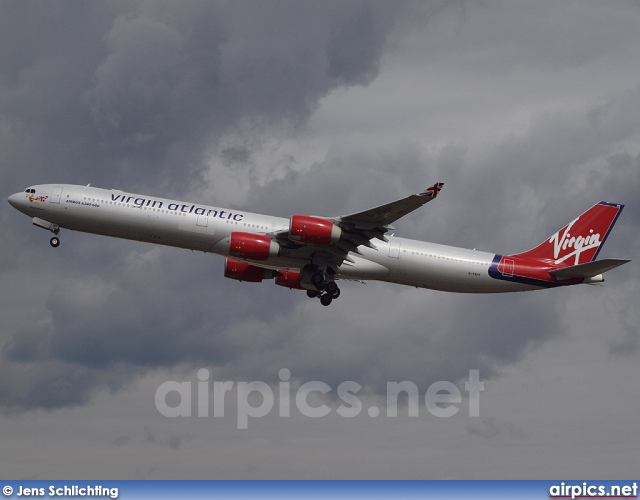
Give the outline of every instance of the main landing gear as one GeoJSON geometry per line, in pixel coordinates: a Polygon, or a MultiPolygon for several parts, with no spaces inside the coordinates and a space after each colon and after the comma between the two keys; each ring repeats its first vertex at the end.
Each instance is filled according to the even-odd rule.
{"type": "Polygon", "coordinates": [[[332,301],[340,296],[340,290],[334,280],[326,280],[324,273],[316,272],[311,277],[311,284],[316,287],[316,290],[307,290],[307,296],[311,298],[319,298],[322,305],[325,306],[329,306],[332,302],[332,301]]]}

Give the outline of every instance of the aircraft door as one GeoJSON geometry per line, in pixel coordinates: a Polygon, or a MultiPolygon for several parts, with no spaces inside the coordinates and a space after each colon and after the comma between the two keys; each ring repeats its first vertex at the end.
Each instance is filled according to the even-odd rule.
{"type": "Polygon", "coordinates": [[[63,191],[63,187],[57,186],[56,185],[53,189],[48,201],[51,203],[54,203],[59,204],[62,191],[63,191]]]}
{"type": "Polygon", "coordinates": [[[499,272],[505,276],[513,276],[514,270],[514,260],[512,259],[507,258],[503,258],[498,267],[499,272]]]}
{"type": "Polygon", "coordinates": [[[204,215],[198,215],[197,222],[197,226],[206,227],[208,226],[208,217],[204,215]]]}
{"type": "Polygon", "coordinates": [[[389,247],[389,257],[392,258],[399,259],[400,247],[400,243],[398,242],[390,242],[389,247]]]}

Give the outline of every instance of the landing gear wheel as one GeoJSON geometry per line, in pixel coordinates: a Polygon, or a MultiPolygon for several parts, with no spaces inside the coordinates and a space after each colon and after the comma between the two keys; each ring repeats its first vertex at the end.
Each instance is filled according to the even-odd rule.
{"type": "Polygon", "coordinates": [[[55,236],[50,239],[50,244],[53,248],[57,248],[60,244],[60,239],[57,237],[55,236]]]}
{"type": "Polygon", "coordinates": [[[307,290],[307,296],[310,298],[317,298],[320,293],[319,291],[311,290],[307,290]]]}
{"type": "Polygon", "coordinates": [[[317,289],[321,290],[324,286],[324,277],[322,273],[317,272],[312,275],[311,280],[312,285],[316,287],[317,289]]]}
{"type": "Polygon", "coordinates": [[[324,294],[320,299],[322,305],[325,306],[329,306],[331,303],[333,299],[332,298],[330,295],[324,294]]]}
{"type": "Polygon", "coordinates": [[[329,281],[325,286],[325,290],[327,294],[328,295],[333,299],[339,298],[340,294],[340,290],[336,283],[333,281],[329,281]]]}

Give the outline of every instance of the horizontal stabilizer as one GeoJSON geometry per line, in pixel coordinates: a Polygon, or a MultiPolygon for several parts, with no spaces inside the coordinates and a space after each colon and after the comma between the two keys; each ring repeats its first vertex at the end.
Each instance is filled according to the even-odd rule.
{"type": "Polygon", "coordinates": [[[574,278],[579,277],[586,278],[593,277],[608,271],[631,261],[630,260],[620,259],[602,259],[604,260],[595,261],[550,271],[549,274],[560,277],[569,278],[574,278]]]}

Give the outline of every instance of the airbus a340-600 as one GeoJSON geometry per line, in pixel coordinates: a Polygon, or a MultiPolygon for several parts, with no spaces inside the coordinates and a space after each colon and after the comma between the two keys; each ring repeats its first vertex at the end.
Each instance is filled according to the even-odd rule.
{"type": "Polygon", "coordinates": [[[34,225],[52,231],[51,247],[59,247],[61,228],[213,253],[225,257],[224,276],[236,280],[255,283],[274,278],[277,285],[302,290],[326,306],[339,296],[338,280],[376,280],[423,288],[454,292],[487,293],[523,291],[605,281],[601,274],[630,261],[617,259],[595,260],[623,208],[622,204],[599,202],[531,250],[511,255],[491,253],[402,238],[389,234],[395,221],[436,198],[444,185],[438,183],[420,193],[367,210],[343,216],[292,215],[289,219],[94,187],[60,184],[34,185],[7,198],[11,205],[31,218],[34,225]]]}

